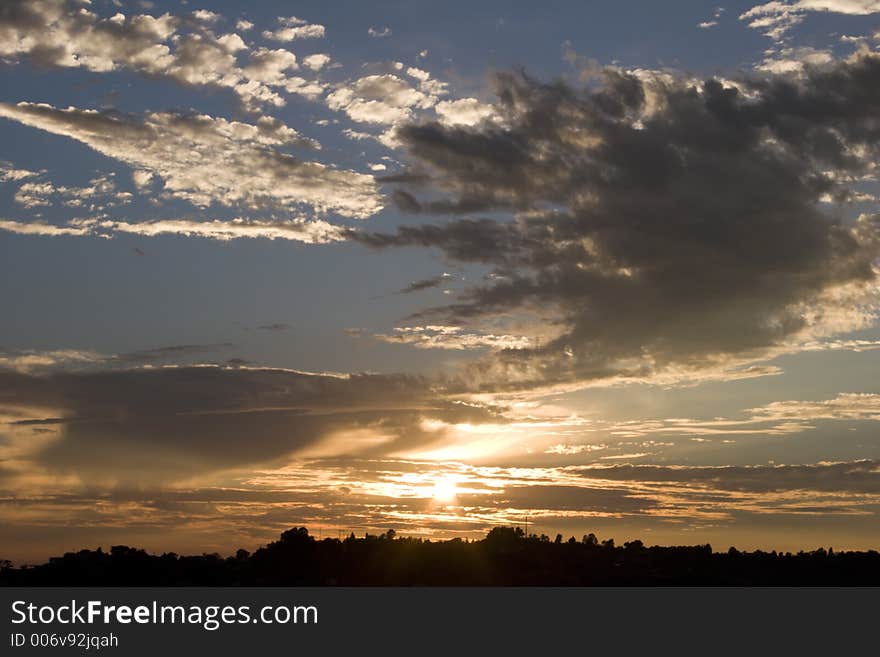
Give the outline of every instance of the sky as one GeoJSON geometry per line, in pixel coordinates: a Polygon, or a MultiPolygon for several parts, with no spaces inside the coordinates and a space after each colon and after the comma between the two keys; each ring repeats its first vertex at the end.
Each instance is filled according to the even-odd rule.
{"type": "Polygon", "coordinates": [[[880,269],[880,1],[798,0],[765,3],[645,2],[181,2],[98,0],[5,0],[0,15],[0,558],[32,563],[70,550],[124,544],[156,551],[229,553],[263,544],[299,524],[324,537],[387,531],[433,539],[482,536],[494,526],[529,523],[530,531],[661,544],[711,544],[717,549],[880,548],[880,342],[878,284],[880,269]]]}

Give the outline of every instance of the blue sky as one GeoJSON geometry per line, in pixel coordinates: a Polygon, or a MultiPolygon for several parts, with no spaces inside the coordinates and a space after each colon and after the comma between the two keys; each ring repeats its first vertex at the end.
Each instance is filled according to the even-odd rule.
{"type": "Polygon", "coordinates": [[[37,0],[0,9],[0,380],[0,523],[15,559],[35,558],[105,540],[193,551],[253,545],[294,524],[360,530],[395,527],[404,533],[474,536],[527,512],[548,530],[755,546],[808,547],[831,536],[835,546],[877,547],[880,392],[876,387],[877,162],[870,87],[880,40],[880,4],[866,0],[803,0],[788,3],[488,2],[183,3],[37,0]],[[433,499],[433,489],[459,489],[453,504],[433,499]],[[710,80],[737,117],[712,102],[710,80]],[[225,427],[194,418],[234,414],[225,427]]]}

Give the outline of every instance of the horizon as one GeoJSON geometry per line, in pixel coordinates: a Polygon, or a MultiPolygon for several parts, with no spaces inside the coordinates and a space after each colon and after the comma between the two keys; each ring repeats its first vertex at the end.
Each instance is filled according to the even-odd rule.
{"type": "Polygon", "coordinates": [[[610,536],[606,537],[590,532],[579,538],[573,535],[567,536],[560,532],[526,532],[520,525],[497,525],[481,536],[454,536],[446,538],[416,534],[401,534],[391,529],[379,534],[364,533],[359,535],[355,530],[337,530],[335,535],[322,535],[321,530],[315,535],[306,527],[291,527],[273,540],[250,549],[240,546],[225,552],[204,552],[200,554],[182,554],[173,550],[151,551],[136,545],[99,545],[95,547],[84,547],[51,556],[38,563],[17,563],[5,560],[14,569],[29,568],[47,564],[59,559],[84,552],[110,554],[117,548],[142,551],[153,557],[172,555],[179,557],[217,556],[223,559],[234,558],[243,551],[250,555],[284,539],[284,533],[305,530],[307,539],[317,542],[329,541],[334,542],[381,540],[408,540],[422,542],[442,543],[460,541],[467,543],[481,542],[489,539],[494,531],[511,532],[517,540],[559,544],[588,544],[588,536],[595,539],[594,546],[602,548],[625,548],[634,543],[646,549],[655,548],[669,549],[684,548],[711,548],[711,554],[727,554],[732,551],[745,554],[763,553],[783,556],[822,552],[830,554],[847,553],[877,553],[877,549],[857,550],[835,549],[833,545],[804,546],[796,550],[781,550],[765,548],[742,549],[734,544],[724,548],[707,543],[675,544],[648,543],[637,538],[618,540],[610,536]]]}
{"type": "Polygon", "coordinates": [[[7,0],[0,8],[0,471],[0,558],[27,564],[88,546],[120,544],[193,555],[264,545],[286,527],[432,538],[474,538],[515,523],[574,537],[589,534],[661,545],[735,546],[739,550],[880,550],[880,5],[870,0],[650,4],[554,0],[531,8],[502,3],[237,3],[231,0],[7,0]]]}

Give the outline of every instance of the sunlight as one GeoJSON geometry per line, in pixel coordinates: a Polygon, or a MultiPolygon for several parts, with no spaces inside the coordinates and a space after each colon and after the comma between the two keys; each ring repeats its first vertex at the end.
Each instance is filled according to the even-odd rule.
{"type": "Polygon", "coordinates": [[[432,491],[432,498],[439,503],[450,504],[456,500],[457,492],[457,484],[455,480],[448,477],[435,480],[432,491]]]}

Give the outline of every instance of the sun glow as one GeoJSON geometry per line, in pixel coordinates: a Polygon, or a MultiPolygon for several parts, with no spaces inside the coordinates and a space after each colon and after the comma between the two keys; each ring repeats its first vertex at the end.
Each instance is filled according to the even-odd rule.
{"type": "Polygon", "coordinates": [[[455,480],[451,478],[445,477],[435,481],[432,490],[432,497],[436,502],[444,504],[451,504],[456,500],[457,494],[457,484],[455,480]]]}

